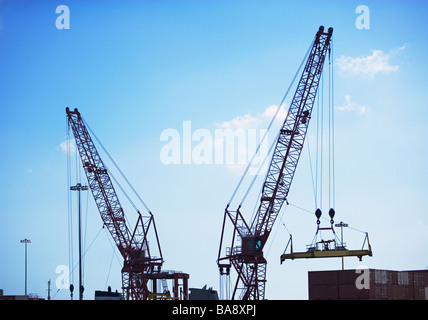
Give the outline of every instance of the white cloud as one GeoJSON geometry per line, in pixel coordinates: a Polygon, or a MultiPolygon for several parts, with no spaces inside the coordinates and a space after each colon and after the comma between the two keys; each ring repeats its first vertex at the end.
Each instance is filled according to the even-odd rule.
{"type": "Polygon", "coordinates": [[[71,139],[66,139],[65,141],[61,142],[59,146],[58,145],[57,150],[60,150],[65,153],[69,152],[71,154],[69,155],[74,155],[76,152],[75,138],[71,139]]]}
{"type": "MultiPolygon", "coordinates": [[[[388,74],[393,72],[397,72],[399,69],[399,65],[393,65],[389,62],[390,54],[386,54],[381,50],[372,50],[372,54],[358,57],[342,56],[336,59],[335,64],[338,65],[341,71],[346,73],[367,75],[373,77],[379,73],[388,74]]],[[[405,46],[399,48],[399,50],[403,50],[405,46]]]]}
{"type": "MultiPolygon", "coordinates": [[[[277,112],[278,106],[276,105],[272,105],[265,110],[261,116],[263,119],[267,119],[270,120],[274,117],[276,112],[277,112]]],[[[277,121],[283,122],[287,114],[287,111],[285,110],[285,106],[283,106],[279,111],[276,120],[277,121]]]]}
{"type": "Polygon", "coordinates": [[[249,114],[245,114],[247,115],[241,115],[236,117],[229,121],[225,121],[221,123],[216,123],[216,126],[221,128],[228,129],[244,129],[253,128],[258,126],[260,122],[260,118],[259,117],[255,117],[249,114]]]}
{"type": "Polygon", "coordinates": [[[368,109],[366,106],[360,105],[353,101],[351,101],[351,99],[350,95],[345,95],[345,104],[340,106],[337,106],[336,108],[337,110],[345,112],[348,111],[356,112],[362,115],[368,114],[367,113],[368,109]]]}
{"type": "MultiPolygon", "coordinates": [[[[278,107],[277,105],[271,105],[262,113],[256,116],[250,115],[252,114],[240,115],[229,121],[225,121],[221,123],[214,124],[218,127],[226,129],[235,129],[233,130],[241,129],[245,130],[246,129],[257,128],[261,126],[268,123],[267,121],[271,121],[277,111],[278,107]]],[[[283,122],[285,118],[287,112],[283,106],[279,111],[277,116],[275,120],[278,121],[283,122]]]]}
{"type": "MultiPolygon", "coordinates": [[[[236,139],[237,143],[233,145],[233,149],[224,151],[229,155],[233,155],[233,159],[240,161],[226,162],[226,166],[233,174],[242,175],[250,160],[253,158],[253,162],[249,170],[249,175],[265,174],[268,162],[263,164],[263,160],[268,152],[270,143],[269,134],[262,140],[265,134],[268,126],[277,112],[278,113],[275,119],[275,124],[282,124],[287,114],[287,111],[284,104],[278,111],[278,105],[271,105],[261,113],[255,116],[248,114],[237,116],[231,120],[215,124],[219,129],[215,130],[231,130],[233,139],[239,136],[242,139],[236,139]],[[254,156],[256,149],[260,143],[260,151],[254,156]]],[[[228,145],[224,137],[215,138],[214,144],[216,148],[222,149],[224,144],[228,145]]],[[[272,128],[273,131],[277,130],[272,128]]]]}

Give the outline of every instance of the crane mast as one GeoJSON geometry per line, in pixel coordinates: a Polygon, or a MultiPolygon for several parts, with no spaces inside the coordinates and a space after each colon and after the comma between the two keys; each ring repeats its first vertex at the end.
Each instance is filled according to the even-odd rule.
{"type": "Polygon", "coordinates": [[[163,260],[153,215],[150,211],[148,216],[144,216],[138,211],[138,216],[135,228],[131,232],[126,223],[124,212],[109,175],[108,171],[101,158],[78,110],[72,111],[66,107],[68,122],[72,129],[78,150],[87,179],[94,198],[104,224],[110,233],[120,253],[124,259],[124,264],[122,270],[122,287],[124,295],[129,299],[140,300],[148,299],[149,291],[147,284],[149,278],[153,278],[153,275],[160,272],[163,260]],[[153,228],[157,243],[158,250],[160,257],[151,257],[147,236],[150,228],[153,228]]]}
{"type": "Polygon", "coordinates": [[[280,130],[271,161],[261,193],[259,206],[251,224],[247,224],[240,210],[240,205],[236,211],[229,210],[229,203],[225,210],[218,260],[217,261],[221,276],[225,269],[229,270],[232,265],[237,273],[237,278],[231,299],[256,300],[265,298],[266,268],[267,261],[263,255],[263,250],[276,219],[287,197],[293,178],[304,142],[323,68],[325,58],[329,50],[333,29],[329,27],[328,32],[324,32],[324,27],[320,26],[312,45],[302,74],[285,120],[280,130]],[[221,253],[227,216],[230,220],[233,226],[232,245],[226,248],[226,255],[222,257],[221,253]],[[241,246],[235,246],[236,235],[241,242],[241,246]],[[241,291],[240,295],[236,296],[239,289],[241,291]]]}

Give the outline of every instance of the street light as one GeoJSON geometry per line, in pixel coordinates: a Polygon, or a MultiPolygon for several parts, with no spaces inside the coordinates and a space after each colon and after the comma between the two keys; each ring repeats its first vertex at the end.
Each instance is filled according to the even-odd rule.
{"type": "Polygon", "coordinates": [[[76,186],[71,186],[70,189],[72,191],[78,191],[78,219],[79,231],[78,229],[79,237],[79,300],[83,300],[83,293],[84,289],[82,283],[82,259],[81,248],[82,250],[81,241],[81,217],[80,192],[82,191],[86,191],[88,190],[88,186],[83,186],[79,183],[78,182],[76,186]]]}
{"type": "Polygon", "coordinates": [[[24,240],[20,240],[20,242],[25,244],[25,296],[27,296],[27,244],[32,242],[28,239],[22,239],[24,240]]]}

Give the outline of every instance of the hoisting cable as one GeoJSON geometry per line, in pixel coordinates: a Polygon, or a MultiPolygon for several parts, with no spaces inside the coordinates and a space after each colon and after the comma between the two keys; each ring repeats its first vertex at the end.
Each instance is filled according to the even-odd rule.
{"type": "MultiPolygon", "coordinates": [[[[140,213],[139,209],[137,207],[129,196],[118,181],[113,174],[104,163],[105,168],[108,170],[109,174],[109,175],[122,192],[137,213],[140,213]]],[[[131,225],[128,220],[127,216],[124,215],[124,217],[128,226],[131,225]]]]}
{"type": "Polygon", "coordinates": [[[308,136],[306,137],[307,141],[307,147],[308,151],[309,163],[311,174],[312,186],[314,195],[315,207],[316,208],[317,201],[316,200],[316,185],[315,185],[313,169],[311,156],[310,147],[309,138],[308,136]]]}
{"type": "Polygon", "coordinates": [[[116,259],[118,262],[120,266],[122,263],[120,260],[120,259],[117,254],[117,250],[116,252],[117,247],[113,244],[107,231],[105,229],[106,236],[110,245],[111,246],[113,251],[110,263],[110,265],[107,276],[106,283],[106,288],[107,286],[107,285],[111,270],[113,259],[113,257],[116,257],[116,259]]]}
{"type": "Polygon", "coordinates": [[[152,214],[150,210],[146,204],[142,199],[135,189],[123,173],[122,171],[108,152],[101,142],[87,123],[82,116],[82,120],[91,133],[97,141],[104,151],[116,168],[119,172],[122,177],[126,182],[131,189],[150,215],[152,214]]]}
{"type": "Polygon", "coordinates": [[[255,181],[259,176],[259,174],[264,165],[266,161],[270,155],[272,151],[274,146],[275,146],[279,136],[279,133],[278,133],[275,140],[274,140],[264,158],[262,162],[252,180],[248,188],[241,201],[239,205],[241,207],[247,196],[253,185],[255,181]]]}
{"type": "Polygon", "coordinates": [[[229,206],[236,194],[255,158],[255,157],[259,151],[260,148],[268,133],[278,114],[283,105],[288,94],[304,63],[313,45],[314,40],[313,40],[304,57],[297,71],[294,76],[292,81],[280,103],[278,107],[274,116],[269,124],[267,129],[264,134],[255,151],[242,176],[229,201],[228,202],[227,206],[229,206]]]}
{"type": "MultiPolygon", "coordinates": [[[[325,168],[324,167],[324,85],[324,71],[321,76],[321,91],[318,95],[317,100],[317,126],[316,130],[317,134],[316,150],[315,187],[314,191],[315,199],[315,209],[322,208],[324,183],[323,178],[325,168]]],[[[328,75],[328,153],[328,205],[330,209],[335,208],[335,195],[334,172],[334,107],[333,90],[334,86],[333,81],[333,63],[332,44],[330,43],[328,50],[328,58],[329,62],[328,75]]],[[[333,227],[333,219],[331,215],[332,232],[337,240],[338,238],[333,227]]],[[[317,230],[311,245],[312,245],[318,236],[319,228],[317,230]]],[[[309,155],[310,168],[312,174],[312,165],[311,156],[309,155]]],[[[308,142],[308,152],[310,152],[308,142]]]]}
{"type": "Polygon", "coordinates": [[[319,99],[320,94],[318,92],[317,97],[317,110],[316,135],[316,143],[315,162],[315,211],[318,207],[318,175],[319,147],[319,120],[320,116],[319,105],[320,97],[319,99]]]}
{"type": "MultiPolygon", "coordinates": [[[[289,203],[287,204],[298,209],[309,214],[314,215],[314,212],[313,212],[302,207],[296,205],[292,203],[289,203]]],[[[367,232],[350,226],[348,224],[347,228],[353,230],[367,235],[367,232]]],[[[340,241],[333,228],[333,234],[334,234],[336,239],[337,239],[339,243],[340,241]]],[[[328,218],[324,216],[322,216],[319,218],[326,220],[328,220],[328,218]]],[[[314,239],[316,239],[316,235],[317,235],[316,233],[314,239]]],[[[364,244],[363,245],[364,247],[364,244]]]]}
{"type": "MultiPolygon", "coordinates": [[[[312,215],[314,215],[314,212],[311,211],[303,208],[294,204],[290,203],[288,203],[289,205],[301,210],[308,213],[312,215]]],[[[327,219],[326,217],[322,217],[323,219],[327,219]]]]}
{"type": "Polygon", "coordinates": [[[105,230],[105,233],[110,245],[111,245],[112,248],[117,261],[118,261],[119,265],[123,264],[122,263],[120,260],[120,259],[117,254],[117,250],[116,252],[117,247],[115,245],[112,241],[110,235],[109,235],[107,230],[105,230]]]}
{"type": "Polygon", "coordinates": [[[98,237],[102,230],[105,229],[104,226],[104,224],[95,236],[89,245],[85,250],[83,254],[84,257],[89,250],[95,241],[98,237]]]}
{"type": "MultiPolygon", "coordinates": [[[[87,253],[95,241],[98,237],[104,227],[102,227],[95,236],[89,245],[88,248],[85,249],[82,256],[83,262],[85,259],[85,257],[87,253]]],[[[76,263],[77,264],[73,267],[73,271],[78,265],[78,263],[76,263]]],[[[82,284],[83,286],[83,283],[82,284]]]]}
{"type": "Polygon", "coordinates": [[[104,164],[109,173],[109,174],[115,183],[119,188],[125,196],[136,211],[139,212],[138,208],[137,207],[129,196],[125,191],[121,185],[115,177],[111,171],[112,170],[109,170],[107,166],[104,164]]]}
{"type": "Polygon", "coordinates": [[[329,208],[335,208],[335,179],[334,156],[335,152],[334,147],[334,101],[333,90],[334,86],[333,79],[333,50],[332,43],[330,43],[329,52],[329,208]]]}
{"type": "MultiPolygon", "coordinates": [[[[246,198],[253,186],[255,182],[255,181],[259,176],[260,172],[264,165],[266,161],[272,152],[273,148],[276,144],[276,142],[278,139],[279,133],[278,133],[275,140],[272,143],[261,164],[256,174],[253,178],[251,183],[246,192],[239,205],[239,209],[241,207],[246,198]]],[[[262,195],[263,188],[263,184],[261,187],[261,191],[259,192],[259,196],[256,200],[252,213],[250,221],[253,221],[253,218],[256,212],[257,204],[258,206],[259,199],[262,195]]]]}
{"type": "Polygon", "coordinates": [[[328,92],[329,90],[328,98],[328,102],[329,116],[328,121],[329,121],[328,125],[329,125],[328,131],[329,137],[329,143],[328,148],[329,156],[328,171],[329,175],[328,179],[329,191],[329,200],[328,202],[329,208],[332,208],[331,203],[331,165],[332,158],[331,147],[331,141],[332,137],[331,126],[331,116],[332,112],[331,107],[331,47],[329,47],[328,54],[329,65],[328,72],[329,70],[328,77],[328,92]]]}
{"type": "MultiPolygon", "coordinates": [[[[335,208],[335,170],[334,127],[334,85],[333,76],[334,72],[333,67],[333,45],[331,41],[328,53],[329,64],[328,73],[328,204],[329,208],[335,208]]],[[[324,158],[324,99],[324,71],[321,76],[321,82],[320,87],[321,91],[317,96],[317,124],[316,133],[317,137],[316,148],[315,173],[315,208],[323,208],[324,171],[325,169],[324,158]]]]}
{"type": "Polygon", "coordinates": [[[332,143],[332,181],[333,187],[332,185],[333,197],[332,195],[333,201],[333,208],[335,208],[335,132],[334,127],[335,129],[334,120],[334,65],[333,52],[334,54],[333,45],[333,41],[330,42],[331,52],[331,61],[333,61],[333,63],[331,63],[331,108],[332,130],[332,139],[331,137],[332,143]]]}
{"type": "MultiPolygon", "coordinates": [[[[69,261],[69,271],[74,264],[74,259],[73,250],[74,252],[73,243],[73,239],[72,206],[70,186],[71,178],[71,154],[70,149],[71,151],[70,144],[71,144],[70,137],[70,129],[68,121],[66,123],[66,136],[67,170],[67,203],[68,225],[68,239],[69,261]]],[[[74,280],[73,278],[73,274],[71,274],[71,284],[74,280]]]]}
{"type": "MultiPolygon", "coordinates": [[[[101,232],[104,228],[104,224],[95,236],[88,247],[84,252],[82,256],[84,257],[89,250],[90,248],[98,237],[101,232]]],[[[68,277],[64,279],[65,282],[69,281],[71,276],[72,279],[73,277],[73,273],[74,269],[78,266],[79,262],[76,263],[76,264],[72,266],[71,270],[68,275],[68,277]]],[[[52,300],[55,296],[55,295],[62,289],[58,289],[56,293],[52,296],[52,300]]],[[[73,283],[73,282],[74,281],[70,282],[73,283]]]]}
{"type": "Polygon", "coordinates": [[[348,228],[361,233],[367,234],[367,232],[365,231],[363,231],[359,229],[352,227],[348,225],[348,228]]]}
{"type": "MultiPolygon", "coordinates": [[[[83,247],[85,250],[86,246],[87,230],[87,224],[88,226],[87,220],[88,216],[89,198],[89,192],[86,192],[86,204],[85,221],[85,225],[83,241],[83,247]]],[[[84,285],[85,279],[85,259],[83,256],[82,265],[82,281],[84,285]]]]}
{"type": "Polygon", "coordinates": [[[321,75],[321,105],[320,124],[321,128],[320,129],[320,198],[319,207],[322,208],[323,192],[323,148],[324,119],[324,71],[321,75]]]}
{"type": "MultiPolygon", "coordinates": [[[[266,256],[268,256],[277,233],[279,228],[279,225],[277,225],[274,233],[272,238],[270,242],[269,248],[268,248],[266,256]]],[[[283,217],[285,213],[285,208],[284,210],[283,208],[282,213],[279,218],[280,220],[280,221],[286,230],[289,236],[291,237],[291,233],[290,232],[286,226],[283,220],[283,217]]]]}
{"type": "Polygon", "coordinates": [[[107,289],[108,283],[109,278],[112,265],[113,260],[115,253],[115,252],[113,249],[111,257],[108,271],[107,276],[106,282],[105,285],[105,290],[107,289]]]}

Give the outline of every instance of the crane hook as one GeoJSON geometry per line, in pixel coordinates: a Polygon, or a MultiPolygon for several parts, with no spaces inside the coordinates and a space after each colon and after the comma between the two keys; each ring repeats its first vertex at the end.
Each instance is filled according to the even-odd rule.
{"type": "Polygon", "coordinates": [[[317,224],[320,224],[320,220],[319,220],[322,214],[321,210],[318,208],[315,213],[315,214],[317,218],[317,224]]]}

